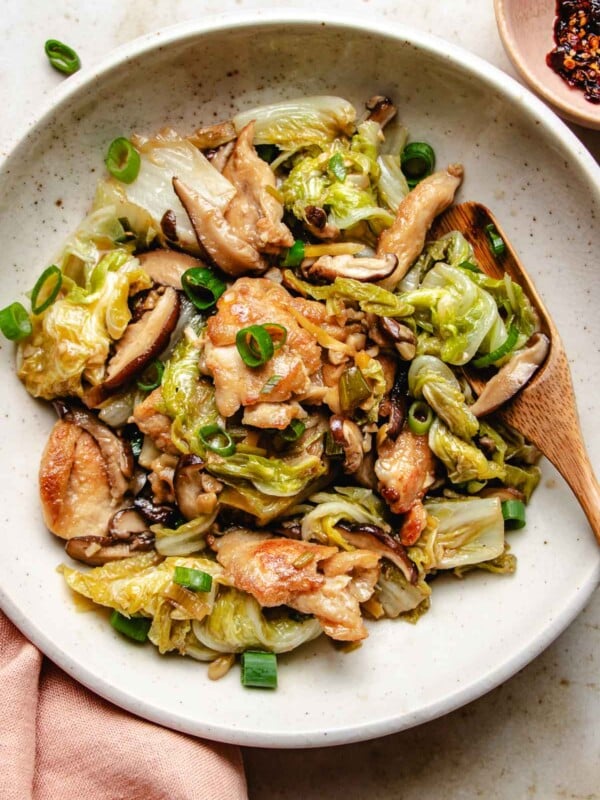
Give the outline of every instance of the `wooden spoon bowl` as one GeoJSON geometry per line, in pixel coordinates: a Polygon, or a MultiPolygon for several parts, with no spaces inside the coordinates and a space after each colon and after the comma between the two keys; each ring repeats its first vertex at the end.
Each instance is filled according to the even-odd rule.
{"type": "Polygon", "coordinates": [[[583,442],[569,366],[562,342],[551,318],[528,275],[499,223],[485,206],[474,202],[466,202],[450,208],[437,219],[431,231],[434,239],[452,230],[459,230],[472,245],[479,267],[489,276],[501,279],[506,273],[521,286],[539,315],[541,330],[550,340],[550,348],[545,361],[523,389],[496,413],[507,423],[521,433],[540,450],[557,469],[573,491],[588,519],[597,540],[600,545],[600,489],[583,442]],[[493,224],[505,243],[505,252],[498,257],[492,253],[484,226],[493,224]]]}

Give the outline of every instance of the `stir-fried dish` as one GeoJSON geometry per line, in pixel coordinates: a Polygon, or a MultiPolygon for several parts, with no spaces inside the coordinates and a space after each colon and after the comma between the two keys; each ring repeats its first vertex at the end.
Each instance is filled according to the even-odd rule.
{"type": "MultiPolygon", "coordinates": [[[[67,555],[93,569],[65,563],[61,569],[69,588],[112,610],[113,627],[132,638],[211,663],[209,676],[220,677],[241,653],[245,684],[275,686],[275,656],[322,635],[350,647],[367,637],[366,619],[401,618],[414,622],[430,607],[432,577],[444,570],[460,576],[475,568],[506,574],[516,569],[504,530],[524,525],[524,508],[539,480],[538,451],[493,415],[543,360],[548,346],[530,302],[515,282],[489,278],[478,268],[471,245],[458,230],[433,241],[427,236],[435,217],[451,204],[464,176],[459,163],[435,171],[435,154],[429,143],[410,141],[389,98],[373,97],[362,114],[344,99],[323,95],[253,109],[184,137],[173,130],[113,141],[105,161],[110,175],[99,183],[92,208],[31,292],[31,313],[17,302],[0,312],[3,333],[18,341],[18,375],[32,396],[52,401],[59,415],[40,462],[40,496],[45,522],[52,533],[66,540],[67,555]],[[478,397],[471,388],[474,374],[488,381],[478,397]]],[[[503,240],[490,229],[490,248],[501,256],[503,240]]]]}

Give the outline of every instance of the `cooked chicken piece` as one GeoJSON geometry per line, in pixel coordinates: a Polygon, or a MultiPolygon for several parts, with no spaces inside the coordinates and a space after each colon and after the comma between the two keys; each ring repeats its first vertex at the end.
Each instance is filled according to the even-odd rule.
{"type": "Polygon", "coordinates": [[[105,536],[110,520],[122,502],[122,498],[113,496],[107,466],[99,446],[92,435],[73,422],[58,420],[53,429],[41,459],[39,481],[41,504],[45,523],[51,532],[62,538],[68,539],[78,536],[105,536]]]}
{"type": "Polygon", "coordinates": [[[306,418],[307,414],[298,402],[293,401],[279,403],[265,402],[261,402],[246,408],[242,420],[242,424],[260,428],[271,428],[281,430],[286,429],[292,420],[306,418]]]}
{"type": "Polygon", "coordinates": [[[379,574],[377,554],[355,550],[351,553],[339,553],[337,548],[284,538],[272,538],[267,534],[258,534],[245,531],[236,531],[217,539],[213,546],[217,553],[217,560],[225,567],[225,578],[238,588],[253,595],[263,607],[271,607],[285,604],[304,613],[314,614],[328,635],[343,641],[356,641],[366,637],[367,633],[361,617],[360,604],[371,596],[379,574]]]}
{"type": "Polygon", "coordinates": [[[281,286],[263,278],[241,278],[219,298],[216,314],[209,318],[205,348],[205,366],[213,378],[216,390],[216,404],[220,414],[226,417],[233,415],[241,406],[252,406],[263,402],[274,403],[284,402],[306,391],[310,385],[310,377],[319,369],[321,362],[321,349],[311,334],[301,327],[289,311],[291,307],[321,325],[326,317],[325,307],[320,303],[293,297],[281,286]],[[273,358],[262,367],[250,368],[244,364],[235,346],[236,335],[240,329],[255,324],[270,323],[282,325],[288,331],[285,345],[276,351],[273,358]]]}
{"type": "Polygon", "coordinates": [[[173,443],[171,437],[171,428],[172,422],[170,418],[160,411],[162,404],[162,391],[160,387],[150,393],[142,402],[134,407],[133,420],[140,430],[151,438],[158,450],[176,455],[179,451],[173,443]]]}
{"type": "Polygon", "coordinates": [[[291,247],[294,241],[292,234],[282,221],[284,208],[282,202],[276,197],[276,180],[273,171],[267,163],[259,157],[253,145],[255,122],[250,122],[240,132],[231,155],[223,171],[223,175],[234,185],[237,191],[225,210],[225,219],[237,234],[260,252],[278,253],[282,248],[291,247]]]}
{"type": "Polygon", "coordinates": [[[177,178],[173,178],[173,187],[188,215],[193,226],[200,244],[216,264],[226,273],[235,276],[250,272],[264,272],[268,265],[259,252],[239,235],[225,218],[221,209],[214,205],[177,178]]]}
{"type": "Polygon", "coordinates": [[[418,575],[416,567],[409,557],[403,545],[394,537],[379,530],[377,534],[360,531],[349,531],[342,528],[342,536],[353,546],[365,550],[386,558],[397,566],[403,573],[410,583],[416,582],[418,575]]]}
{"type": "Polygon", "coordinates": [[[401,543],[406,546],[413,545],[419,538],[427,524],[427,512],[421,500],[416,500],[406,514],[399,532],[401,543]]]}
{"type": "Polygon", "coordinates": [[[433,455],[429,447],[427,436],[420,436],[413,433],[406,427],[394,441],[386,438],[378,448],[378,457],[375,464],[375,473],[379,481],[378,486],[379,492],[394,513],[407,513],[415,502],[423,497],[428,487],[434,482],[435,472],[435,464],[433,455]]]}
{"type": "Polygon", "coordinates": [[[380,281],[380,285],[388,289],[393,289],[404,276],[423,250],[428,231],[435,217],[447,208],[452,202],[463,177],[463,166],[458,164],[452,164],[444,171],[437,172],[424,179],[403,199],[398,208],[396,217],[391,227],[382,232],[378,240],[377,256],[381,258],[391,253],[397,256],[399,262],[391,275],[380,281]]]}

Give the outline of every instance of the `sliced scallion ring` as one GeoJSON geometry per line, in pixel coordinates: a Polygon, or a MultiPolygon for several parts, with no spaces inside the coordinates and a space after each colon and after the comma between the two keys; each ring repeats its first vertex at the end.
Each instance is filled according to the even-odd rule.
{"type": "Polygon", "coordinates": [[[212,587],[212,576],[208,573],[197,569],[180,566],[176,566],[174,570],[173,582],[192,591],[199,592],[209,592],[212,587]]]}
{"type": "Polygon", "coordinates": [[[57,40],[50,39],[45,42],[45,52],[51,65],[57,70],[67,75],[71,75],[80,69],[81,65],[80,58],[74,50],[65,44],[57,40]]]}
{"type": "Polygon", "coordinates": [[[525,504],[520,500],[515,499],[513,500],[506,500],[501,502],[502,515],[504,520],[505,528],[509,530],[514,530],[523,528],[526,523],[525,504]]]}
{"type": "Polygon", "coordinates": [[[295,442],[302,436],[306,429],[305,424],[301,421],[296,419],[291,421],[285,429],[279,432],[280,437],[287,442],[295,442]]]}
{"type": "Polygon", "coordinates": [[[152,391],[161,385],[164,372],[164,364],[159,360],[157,359],[151,362],[137,382],[138,388],[142,391],[152,391]]]}
{"type": "Polygon", "coordinates": [[[236,450],[236,446],[230,434],[216,423],[204,426],[198,430],[198,436],[202,444],[209,450],[221,456],[226,457],[234,454],[236,450]]]}
{"type": "Polygon", "coordinates": [[[110,623],[115,630],[133,640],[140,642],[145,642],[148,637],[148,633],[151,626],[151,619],[144,617],[128,617],[120,613],[114,609],[110,618],[110,623]]]}
{"type": "Polygon", "coordinates": [[[361,371],[357,366],[353,366],[346,369],[342,374],[339,381],[339,389],[340,407],[342,414],[349,414],[355,410],[360,404],[371,396],[372,392],[371,388],[361,371]]]}
{"type": "Polygon", "coordinates": [[[226,285],[223,281],[216,277],[210,269],[202,267],[195,267],[185,271],[182,276],[181,280],[183,290],[191,302],[200,310],[206,310],[213,307],[219,298],[226,291],[226,285]]]}
{"type": "Polygon", "coordinates": [[[469,261],[462,261],[458,266],[469,271],[479,273],[481,272],[480,268],[475,264],[469,261]]]}
{"type": "Polygon", "coordinates": [[[14,341],[18,341],[30,335],[32,331],[32,324],[28,313],[22,304],[17,301],[0,310],[0,329],[3,335],[8,339],[14,341]]]}
{"type": "Polygon", "coordinates": [[[304,258],[305,244],[302,240],[296,240],[292,246],[288,249],[282,262],[282,266],[287,267],[295,267],[300,265],[304,258]]]}
{"type": "Polygon", "coordinates": [[[287,340],[288,333],[286,327],[280,324],[267,322],[262,324],[262,326],[270,336],[273,342],[274,351],[278,350],[284,346],[287,340]]]}
{"type": "Polygon", "coordinates": [[[62,273],[58,266],[52,264],[42,273],[36,282],[31,293],[31,304],[32,312],[37,315],[46,310],[55,300],[59,292],[62,285],[62,273]]]}
{"type": "Polygon", "coordinates": [[[137,177],[139,173],[141,165],[140,155],[131,142],[126,137],[119,137],[112,142],[109,146],[105,160],[106,166],[111,175],[121,182],[128,184],[132,183],[137,177]]]}
{"type": "Polygon", "coordinates": [[[239,354],[246,366],[254,368],[264,365],[272,358],[275,351],[273,340],[270,334],[263,325],[252,325],[238,331],[236,335],[236,346],[239,354]]]}
{"type": "Polygon", "coordinates": [[[494,256],[500,256],[505,252],[506,248],[504,241],[492,223],[486,225],[484,229],[488,237],[490,248],[494,256]]]}
{"type": "Polygon", "coordinates": [[[269,688],[273,689],[277,687],[277,659],[274,653],[255,651],[245,651],[241,657],[241,681],[244,686],[248,687],[269,688]]]}
{"type": "Polygon", "coordinates": [[[518,328],[516,326],[512,325],[509,329],[506,339],[497,349],[472,361],[472,365],[478,368],[490,366],[513,350],[517,342],[519,334],[518,328]]]}
{"type": "Polygon", "coordinates": [[[427,433],[433,421],[433,412],[426,402],[418,400],[412,403],[408,411],[407,420],[410,431],[417,435],[423,435],[427,433]]]}
{"type": "Polygon", "coordinates": [[[429,175],[433,172],[435,165],[435,153],[432,147],[426,142],[411,142],[405,146],[401,154],[401,167],[409,185],[412,188],[421,180],[429,175]]]}

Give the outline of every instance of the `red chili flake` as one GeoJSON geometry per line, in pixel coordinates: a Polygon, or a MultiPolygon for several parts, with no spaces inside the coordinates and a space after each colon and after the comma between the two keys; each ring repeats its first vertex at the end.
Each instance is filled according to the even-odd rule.
{"type": "Polygon", "coordinates": [[[571,86],[583,90],[585,99],[592,103],[600,104],[600,54],[599,50],[600,24],[600,0],[557,0],[554,28],[554,39],[557,45],[546,57],[547,64],[571,86]]]}

